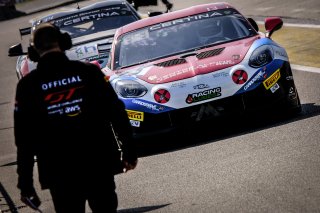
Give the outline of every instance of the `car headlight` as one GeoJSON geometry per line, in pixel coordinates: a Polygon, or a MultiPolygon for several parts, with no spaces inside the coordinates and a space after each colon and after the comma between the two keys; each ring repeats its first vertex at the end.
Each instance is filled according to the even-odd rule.
{"type": "Polygon", "coordinates": [[[116,82],[115,87],[116,92],[118,92],[122,97],[126,98],[130,98],[141,97],[147,93],[148,89],[136,81],[130,80],[120,80],[116,82]]]}
{"type": "Polygon", "coordinates": [[[261,67],[269,63],[273,60],[273,49],[269,46],[268,46],[265,45],[258,48],[254,51],[253,52],[249,60],[249,66],[256,68],[261,67]]]}

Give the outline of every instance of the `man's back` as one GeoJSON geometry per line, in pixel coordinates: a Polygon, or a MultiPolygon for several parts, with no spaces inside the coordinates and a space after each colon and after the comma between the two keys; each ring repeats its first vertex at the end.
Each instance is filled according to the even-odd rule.
{"type": "Polygon", "coordinates": [[[66,174],[71,174],[70,178],[82,176],[88,172],[97,174],[101,173],[102,165],[105,173],[112,170],[107,166],[110,161],[112,146],[113,134],[108,125],[112,121],[120,119],[119,122],[128,122],[126,115],[115,118],[112,116],[119,115],[123,115],[124,108],[122,104],[118,99],[110,84],[105,82],[103,75],[96,65],[81,63],[83,62],[69,61],[63,53],[49,53],[39,61],[38,69],[32,72],[18,83],[17,97],[21,110],[25,110],[29,112],[21,117],[21,128],[16,125],[17,131],[23,130],[26,134],[17,134],[19,143],[19,135],[27,135],[31,133],[29,146],[34,146],[38,160],[39,169],[45,174],[41,181],[45,185],[60,178],[61,171],[66,174]]]}

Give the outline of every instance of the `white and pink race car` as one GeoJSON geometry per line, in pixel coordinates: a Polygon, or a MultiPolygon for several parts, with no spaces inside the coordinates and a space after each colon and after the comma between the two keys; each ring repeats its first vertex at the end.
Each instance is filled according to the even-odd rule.
{"type": "Polygon", "coordinates": [[[264,109],[288,112],[301,112],[301,106],[286,50],[270,38],[272,33],[282,27],[283,21],[278,17],[270,17],[265,19],[266,33],[260,32],[256,23],[253,19],[244,17],[239,11],[227,3],[211,3],[192,7],[137,21],[119,28],[115,34],[107,67],[102,69],[122,101],[124,102],[136,136],[146,134],[170,130],[180,125],[235,114],[249,113],[257,110],[261,112],[264,109]]]}

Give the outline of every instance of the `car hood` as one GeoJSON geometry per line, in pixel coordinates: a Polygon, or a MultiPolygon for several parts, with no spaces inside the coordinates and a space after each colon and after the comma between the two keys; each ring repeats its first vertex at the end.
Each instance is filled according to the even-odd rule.
{"type": "Polygon", "coordinates": [[[108,37],[113,37],[115,33],[116,29],[110,29],[112,30],[108,30],[99,32],[92,34],[87,35],[75,38],[72,39],[73,45],[79,45],[85,43],[87,43],[91,41],[97,40],[108,37]]]}
{"type": "Polygon", "coordinates": [[[160,60],[154,61],[150,63],[121,71],[116,73],[119,75],[133,75],[142,80],[151,84],[160,84],[167,83],[193,77],[199,75],[205,74],[227,68],[235,65],[241,62],[245,56],[254,41],[260,37],[256,36],[250,38],[219,45],[212,47],[199,50],[194,52],[177,55],[172,57],[160,60]]]}

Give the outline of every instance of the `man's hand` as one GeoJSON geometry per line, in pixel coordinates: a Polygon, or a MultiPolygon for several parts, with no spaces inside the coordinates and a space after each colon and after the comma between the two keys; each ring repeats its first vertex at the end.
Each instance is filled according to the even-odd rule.
{"type": "Polygon", "coordinates": [[[34,193],[21,193],[21,198],[20,198],[22,202],[31,208],[35,210],[37,210],[41,212],[38,207],[41,205],[41,202],[37,194],[35,193],[37,192],[32,192],[34,193]]]}

